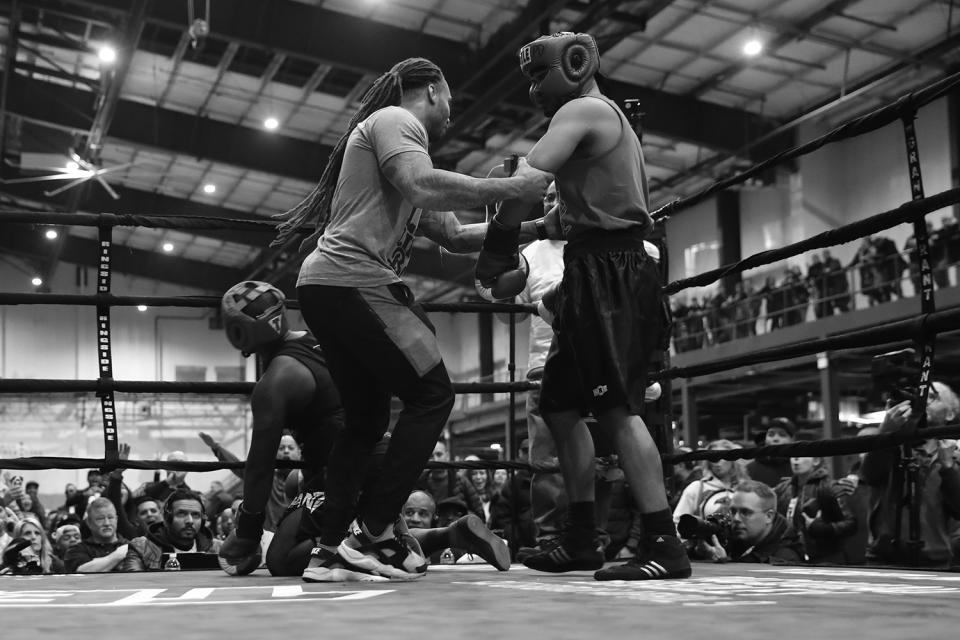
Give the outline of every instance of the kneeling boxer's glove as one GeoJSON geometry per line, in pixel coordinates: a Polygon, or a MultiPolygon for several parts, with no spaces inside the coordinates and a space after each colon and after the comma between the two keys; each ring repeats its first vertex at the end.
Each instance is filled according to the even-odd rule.
{"type": "Polygon", "coordinates": [[[517,269],[519,265],[519,241],[520,227],[505,227],[494,218],[488,226],[476,266],[476,279],[483,287],[491,287],[496,281],[497,277],[506,272],[517,269]]]}
{"type": "Polygon", "coordinates": [[[262,559],[262,552],[260,542],[263,532],[263,524],[265,520],[265,512],[253,513],[246,512],[241,504],[238,510],[236,521],[236,529],[230,533],[221,545],[218,555],[218,563],[223,570],[230,575],[245,575],[251,573],[260,566],[262,559]]]}

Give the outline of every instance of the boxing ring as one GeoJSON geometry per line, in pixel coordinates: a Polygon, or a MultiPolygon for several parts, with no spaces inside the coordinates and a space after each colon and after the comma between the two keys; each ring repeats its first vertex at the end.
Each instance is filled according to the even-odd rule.
{"type": "MultiPolygon", "coordinates": [[[[641,583],[595,583],[588,573],[541,575],[516,564],[507,574],[485,566],[438,566],[417,583],[381,585],[305,584],[298,579],[269,577],[263,568],[247,578],[231,578],[219,572],[15,577],[0,579],[0,610],[6,619],[29,620],[30,629],[4,625],[5,637],[34,637],[37,631],[69,629],[76,637],[101,636],[115,628],[150,638],[187,631],[186,636],[223,632],[250,637],[277,633],[343,636],[389,629],[390,635],[407,637],[440,631],[450,638],[481,635],[512,637],[535,629],[538,637],[583,638],[594,634],[669,637],[809,638],[812,629],[831,637],[862,634],[874,638],[900,638],[955,629],[960,619],[960,574],[883,569],[700,564],[690,580],[641,583]]],[[[925,215],[960,202],[960,188],[924,195],[914,121],[918,108],[960,86],[958,73],[897,101],[653,213],[658,221],[779,164],[830,143],[860,135],[899,120],[903,122],[912,198],[902,206],[665,286],[668,295],[812,250],[834,246],[905,223],[913,224],[919,252],[922,288],[916,317],[846,334],[735,355],[702,365],[662,368],[655,376],[664,382],[804,355],[913,341],[922,359],[918,387],[924,403],[933,377],[936,334],[960,329],[960,307],[936,308],[925,215]]],[[[120,460],[117,448],[124,431],[115,414],[116,393],[249,394],[254,383],[129,381],[113,379],[110,309],[119,306],[217,308],[219,296],[120,296],[111,294],[113,231],[118,226],[191,229],[216,228],[274,230],[274,223],[173,216],[4,212],[2,223],[80,225],[99,229],[97,294],[0,293],[0,305],[79,305],[96,307],[97,379],[0,379],[0,394],[40,392],[93,393],[99,398],[103,417],[103,457],[19,457],[0,460],[0,468],[21,470],[115,468],[205,471],[242,467],[244,463],[120,460]]],[[[919,438],[958,437],[960,424],[929,428],[923,419],[915,428],[882,435],[740,449],[663,455],[664,462],[753,458],[764,456],[833,456],[907,445],[919,438]]],[[[454,383],[456,393],[510,393],[506,451],[515,456],[514,395],[536,387],[536,383],[515,380],[516,326],[511,320],[508,382],[454,383]]],[[[534,311],[533,305],[461,303],[423,305],[430,312],[521,314],[534,311]]],[[[525,461],[508,460],[492,462],[428,462],[430,468],[532,469],[525,461]]],[[[670,404],[669,392],[658,402],[670,404]]]]}

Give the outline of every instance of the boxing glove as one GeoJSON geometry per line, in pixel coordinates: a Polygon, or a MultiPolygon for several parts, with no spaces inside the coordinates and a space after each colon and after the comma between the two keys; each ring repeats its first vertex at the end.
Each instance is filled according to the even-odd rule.
{"type": "Polygon", "coordinates": [[[221,545],[218,555],[218,562],[221,568],[229,575],[246,575],[256,570],[262,562],[262,552],[260,542],[263,532],[263,525],[265,518],[265,512],[253,513],[245,512],[242,503],[238,510],[236,521],[236,529],[230,533],[221,545]]]}
{"type": "Polygon", "coordinates": [[[491,302],[511,300],[524,290],[529,272],[529,265],[525,257],[521,253],[518,267],[503,273],[496,277],[493,283],[488,288],[482,285],[479,280],[475,281],[476,290],[481,297],[491,302]]]}
{"type": "Polygon", "coordinates": [[[519,268],[519,242],[520,226],[512,227],[502,226],[495,217],[488,226],[477,262],[476,271],[476,281],[481,285],[488,288],[493,286],[500,275],[519,268]]]}

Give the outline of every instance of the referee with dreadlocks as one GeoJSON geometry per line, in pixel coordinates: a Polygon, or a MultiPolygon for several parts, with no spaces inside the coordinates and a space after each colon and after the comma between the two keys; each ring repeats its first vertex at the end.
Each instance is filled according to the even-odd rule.
{"type": "MultiPolygon", "coordinates": [[[[530,167],[522,159],[513,177],[478,179],[434,168],[428,153],[428,143],[441,137],[449,124],[451,94],[440,68],[424,58],[402,60],[375,81],[330,157],[319,184],[306,199],[287,213],[274,244],[282,243],[304,224],[314,223],[316,247],[303,261],[297,285],[302,315],[324,351],[345,410],[345,427],[335,440],[328,463],[323,528],[308,571],[312,581],[411,580],[424,575],[426,561],[397,516],[431,454],[454,403],[454,393],[438,347],[433,327],[401,278],[419,234],[456,253],[480,250],[487,224],[461,225],[451,210],[474,208],[511,198],[534,202],[541,198],[553,176],[530,167]],[[359,506],[356,502],[370,452],[387,430],[393,394],[404,403],[384,460],[381,477],[373,487],[367,487],[359,506]]],[[[557,217],[523,223],[521,239],[562,235],[557,217]]],[[[513,297],[524,285],[525,273],[517,268],[501,277],[497,298],[513,297]]]]}

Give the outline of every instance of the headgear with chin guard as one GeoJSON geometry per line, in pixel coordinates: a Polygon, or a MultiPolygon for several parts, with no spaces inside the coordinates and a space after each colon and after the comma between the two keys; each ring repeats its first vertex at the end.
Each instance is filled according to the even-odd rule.
{"type": "Polygon", "coordinates": [[[284,337],[289,329],[285,314],[285,296],[280,290],[266,282],[254,281],[244,281],[230,288],[222,297],[221,308],[225,332],[230,343],[246,357],[265,346],[278,341],[284,337]]]}
{"type": "Polygon", "coordinates": [[[561,32],[551,35],[543,36],[521,48],[519,54],[521,72],[531,80],[529,94],[533,103],[540,108],[550,118],[565,102],[580,96],[585,85],[599,70],[599,53],[595,40],[591,35],[584,33],[561,32]]]}

